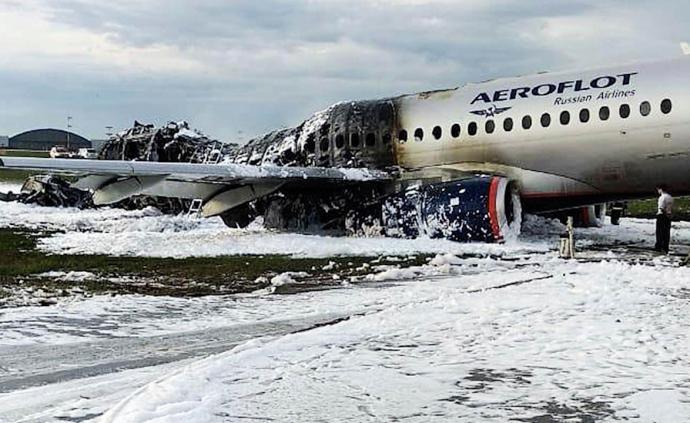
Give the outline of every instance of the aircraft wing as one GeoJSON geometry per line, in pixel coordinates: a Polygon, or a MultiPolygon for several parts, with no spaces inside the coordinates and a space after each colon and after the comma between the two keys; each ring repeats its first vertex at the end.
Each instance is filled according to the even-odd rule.
{"type": "Polygon", "coordinates": [[[94,204],[111,204],[135,195],[145,195],[204,200],[202,212],[205,216],[218,215],[236,206],[271,193],[288,183],[298,183],[305,186],[313,185],[355,183],[390,180],[391,176],[386,172],[362,168],[352,169],[337,168],[260,166],[227,163],[215,164],[171,163],[157,162],[31,158],[0,156],[0,169],[20,169],[77,176],[78,180],[72,184],[75,188],[94,191],[94,204]]]}

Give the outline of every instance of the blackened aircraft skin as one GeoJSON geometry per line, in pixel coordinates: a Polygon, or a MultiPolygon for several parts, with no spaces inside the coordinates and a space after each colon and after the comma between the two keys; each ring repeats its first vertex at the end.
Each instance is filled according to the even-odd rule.
{"type": "MultiPolygon", "coordinates": [[[[676,194],[690,193],[688,170],[690,150],[690,60],[684,58],[577,72],[547,73],[468,84],[461,87],[370,101],[342,102],[316,114],[297,127],[274,132],[253,140],[227,158],[222,167],[233,165],[227,177],[214,170],[203,176],[188,177],[188,171],[178,167],[149,169],[147,164],[131,165],[125,174],[117,166],[85,162],[76,170],[73,165],[5,158],[5,167],[50,169],[100,175],[83,181],[83,186],[94,190],[103,204],[128,195],[143,194],[204,199],[204,215],[228,215],[262,202],[274,204],[277,195],[291,208],[310,210],[328,202],[327,210],[351,211],[372,206],[375,212],[356,216],[356,224],[382,214],[430,226],[455,225],[457,216],[488,216],[480,231],[490,231],[499,240],[499,228],[519,212],[516,202],[528,211],[541,212],[654,195],[655,184],[664,183],[676,194]],[[282,180],[275,172],[265,177],[251,170],[275,166],[294,168],[291,178],[282,180]],[[293,177],[303,169],[311,169],[308,182],[300,182],[293,177]],[[425,204],[435,204],[445,212],[435,216],[425,204]],[[425,216],[398,217],[401,208],[425,216]],[[366,169],[372,173],[356,175],[346,169],[366,169]],[[477,213],[459,209],[471,202],[477,213]],[[310,197],[306,202],[292,201],[296,197],[310,197]],[[462,198],[469,191],[480,197],[462,198]],[[324,169],[339,169],[337,175],[328,172],[324,169]],[[474,176],[487,174],[489,179],[474,176]]],[[[456,237],[459,225],[450,239],[466,239],[466,234],[456,237]]]]}

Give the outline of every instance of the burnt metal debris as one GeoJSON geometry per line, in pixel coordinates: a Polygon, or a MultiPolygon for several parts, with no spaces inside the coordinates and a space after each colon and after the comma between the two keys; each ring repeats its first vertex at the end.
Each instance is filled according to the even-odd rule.
{"type": "MultiPolygon", "coordinates": [[[[338,103],[321,112],[316,113],[297,127],[278,130],[252,140],[226,155],[223,160],[227,162],[252,165],[307,166],[393,170],[397,163],[394,137],[399,127],[394,98],[381,100],[338,103]]],[[[322,186],[309,192],[299,187],[285,187],[278,192],[233,209],[221,216],[229,227],[242,227],[262,215],[266,227],[304,232],[323,231],[356,233],[367,232],[381,232],[381,227],[374,219],[370,223],[371,207],[380,209],[380,201],[390,192],[391,187],[379,182],[340,186],[322,186]]]]}
{"type": "Polygon", "coordinates": [[[195,130],[191,130],[187,122],[172,122],[157,128],[151,124],[142,124],[135,120],[133,127],[114,135],[100,149],[98,158],[105,160],[132,160],[162,162],[178,162],[201,163],[212,161],[218,162],[223,157],[238,149],[238,145],[226,143],[210,138],[195,130]]]}
{"type": "MultiPolygon", "coordinates": [[[[75,207],[81,209],[88,209],[96,207],[93,202],[91,192],[74,188],[66,179],[50,175],[38,175],[27,178],[19,193],[10,192],[6,193],[0,193],[0,201],[16,201],[27,204],[35,204],[48,207],[75,207]]],[[[182,199],[140,196],[136,196],[111,205],[111,207],[120,208],[127,210],[139,210],[148,207],[155,207],[165,214],[178,214],[189,209],[189,202],[182,199]]]]}
{"type": "MultiPolygon", "coordinates": [[[[218,162],[223,157],[239,147],[235,144],[228,144],[209,138],[197,131],[190,129],[187,122],[171,122],[157,129],[154,125],[135,122],[132,127],[113,136],[99,150],[99,159],[114,160],[133,160],[167,162],[189,162],[193,163],[218,162]]],[[[0,193],[0,201],[19,201],[23,203],[57,207],[75,207],[83,209],[96,207],[92,200],[92,193],[72,187],[68,180],[55,176],[40,175],[27,178],[20,193],[0,193]]],[[[130,210],[154,207],[167,214],[177,214],[188,211],[192,200],[144,196],[136,196],[117,203],[110,206],[130,210]]]]}
{"type": "Polygon", "coordinates": [[[17,201],[29,204],[36,204],[42,206],[75,207],[82,209],[94,207],[90,193],[71,187],[69,182],[61,178],[47,175],[40,175],[27,178],[19,193],[0,193],[0,201],[17,201]]]}
{"type": "MultiPolygon", "coordinates": [[[[241,146],[212,139],[193,129],[185,122],[170,122],[160,127],[137,122],[130,128],[114,135],[101,147],[97,158],[105,160],[130,160],[164,162],[211,163],[233,163],[260,166],[264,165],[281,166],[391,169],[397,164],[394,137],[398,129],[395,98],[380,100],[339,103],[313,115],[296,127],[277,130],[256,138],[241,146]]],[[[379,183],[363,183],[356,186],[321,186],[306,194],[300,187],[285,187],[278,192],[232,209],[222,216],[226,225],[244,227],[258,216],[263,216],[267,227],[307,231],[312,230],[349,230],[353,210],[376,204],[390,190],[379,183]]],[[[72,188],[68,182],[55,177],[39,177],[33,179],[19,196],[0,198],[50,206],[94,207],[90,193],[72,188]]],[[[189,210],[191,201],[156,197],[133,197],[114,205],[128,209],[155,206],[165,213],[177,214],[189,210]]]]}

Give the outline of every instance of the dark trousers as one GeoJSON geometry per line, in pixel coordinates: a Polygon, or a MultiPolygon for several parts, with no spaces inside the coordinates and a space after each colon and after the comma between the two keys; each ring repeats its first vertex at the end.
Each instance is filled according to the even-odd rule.
{"type": "Polygon", "coordinates": [[[668,216],[664,215],[657,215],[656,222],[656,242],[655,249],[659,251],[668,252],[669,250],[670,238],[671,224],[671,220],[668,216]]]}

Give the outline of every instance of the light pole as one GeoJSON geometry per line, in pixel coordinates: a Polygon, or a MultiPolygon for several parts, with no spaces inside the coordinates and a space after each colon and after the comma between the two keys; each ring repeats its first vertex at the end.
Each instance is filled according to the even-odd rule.
{"type": "Polygon", "coordinates": [[[71,116],[67,116],[67,143],[66,148],[69,152],[70,148],[70,136],[71,122],[72,118],[71,116]]]}
{"type": "Polygon", "coordinates": [[[109,139],[113,134],[112,129],[113,131],[113,126],[105,126],[105,130],[106,130],[105,134],[109,139]]]}

